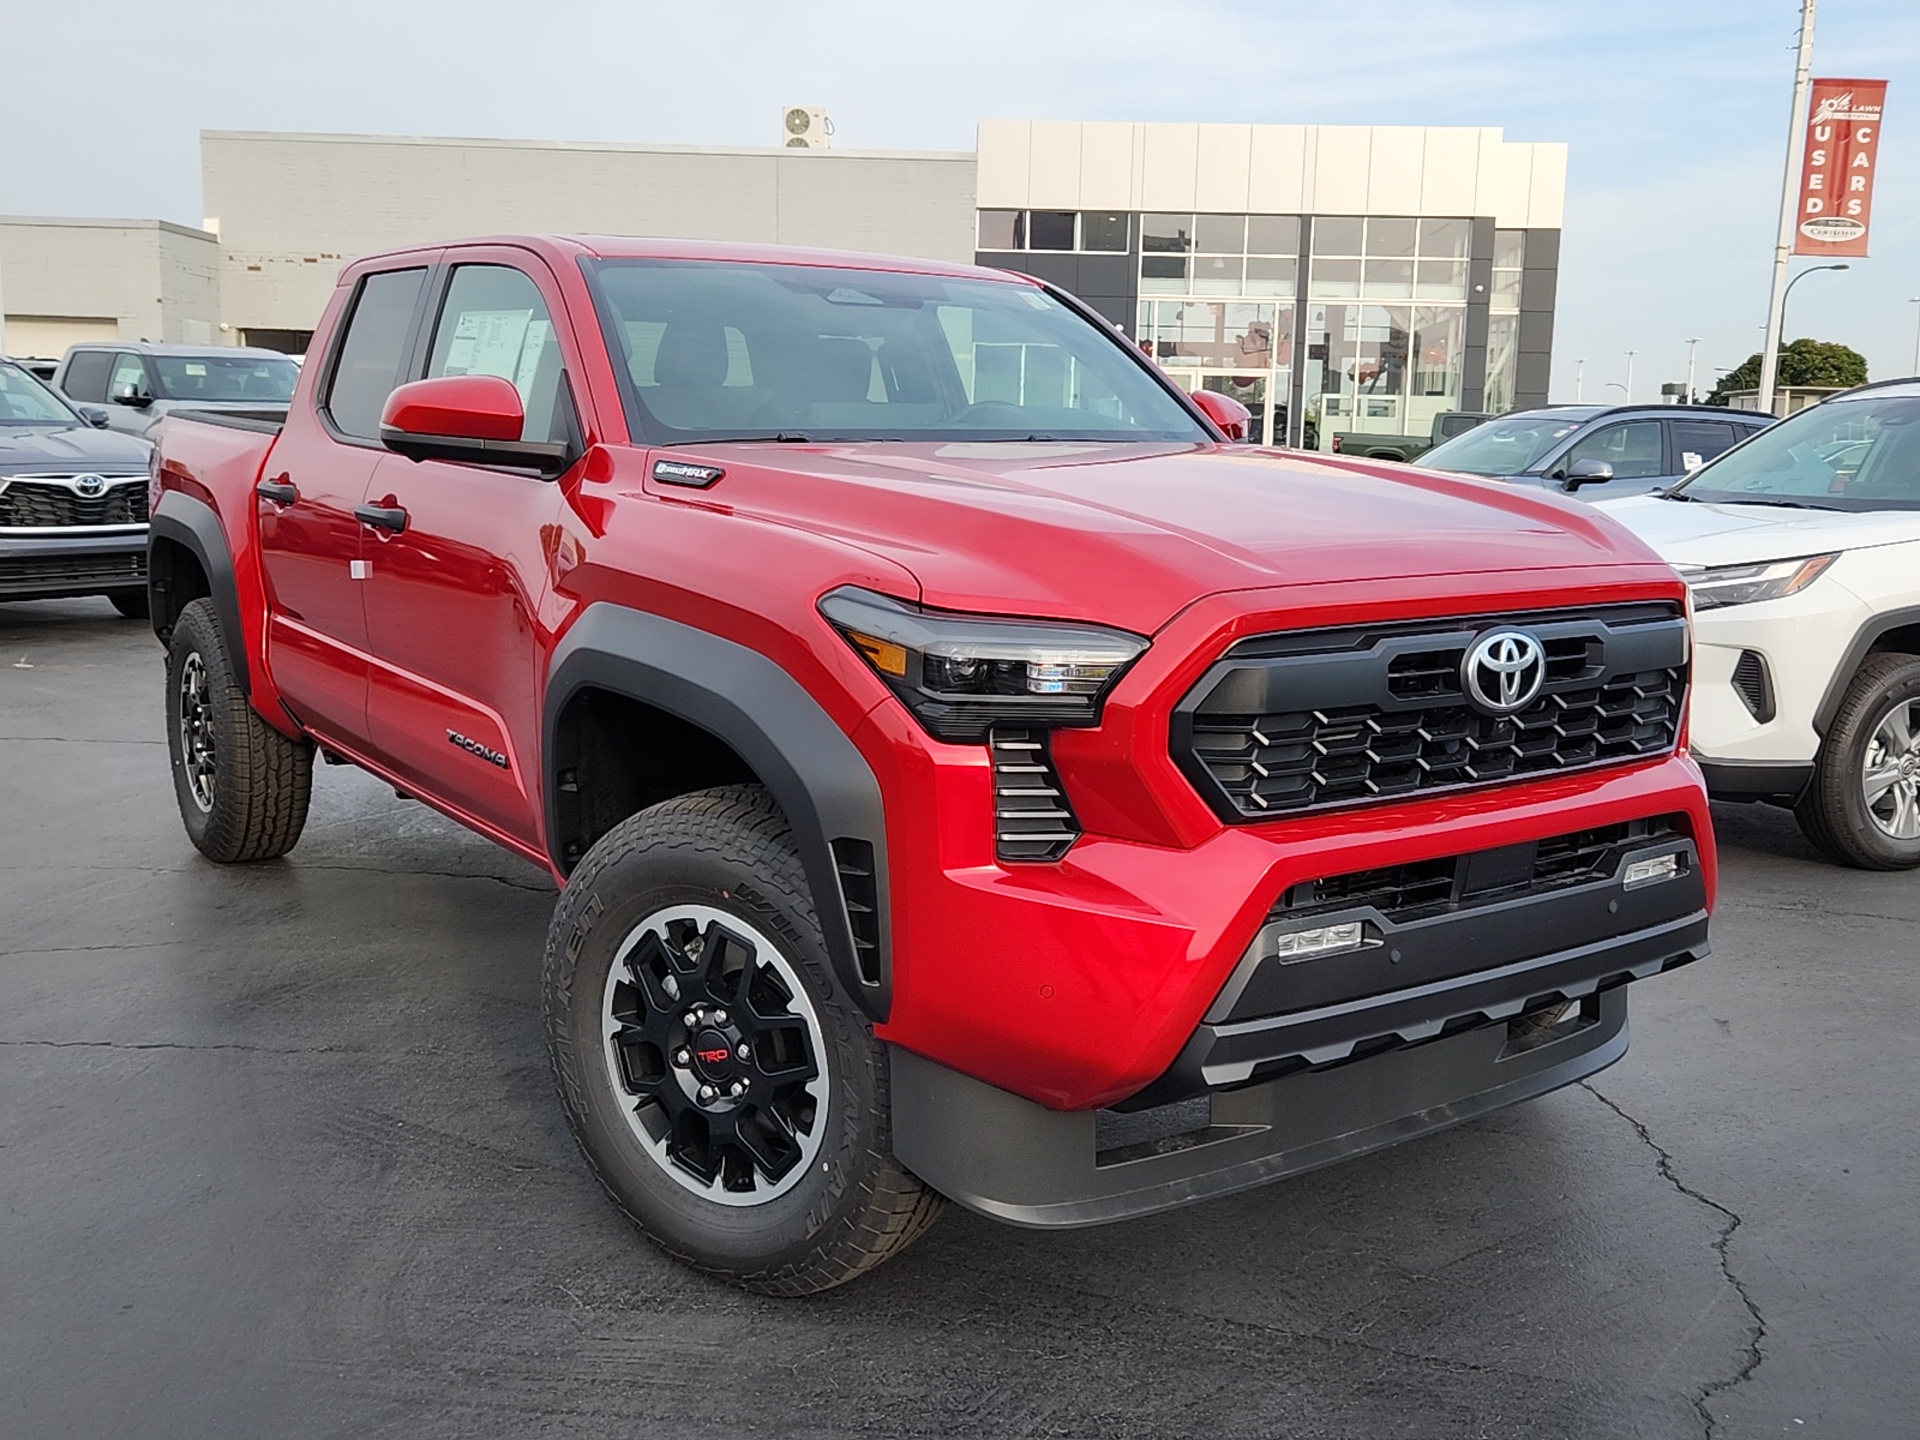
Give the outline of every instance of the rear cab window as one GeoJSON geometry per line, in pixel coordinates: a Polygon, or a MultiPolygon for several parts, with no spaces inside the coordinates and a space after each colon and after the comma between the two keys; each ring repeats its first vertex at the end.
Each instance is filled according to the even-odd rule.
{"type": "Polygon", "coordinates": [[[322,411],[342,436],[363,441],[377,441],[380,415],[388,396],[398,386],[415,311],[427,273],[426,267],[371,273],[361,280],[328,376],[322,411]]]}
{"type": "Polygon", "coordinates": [[[111,363],[111,352],[94,350],[75,352],[68,362],[61,389],[73,400],[90,403],[103,403],[107,396],[107,378],[111,363]]]}

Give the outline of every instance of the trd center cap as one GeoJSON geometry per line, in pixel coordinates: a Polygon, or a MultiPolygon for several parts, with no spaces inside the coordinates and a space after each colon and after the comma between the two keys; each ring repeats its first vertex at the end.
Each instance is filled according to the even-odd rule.
{"type": "Polygon", "coordinates": [[[706,1081],[717,1084],[731,1075],[733,1054],[732,1045],[728,1037],[716,1029],[708,1028],[702,1030],[693,1037],[691,1044],[694,1067],[706,1081]]]}

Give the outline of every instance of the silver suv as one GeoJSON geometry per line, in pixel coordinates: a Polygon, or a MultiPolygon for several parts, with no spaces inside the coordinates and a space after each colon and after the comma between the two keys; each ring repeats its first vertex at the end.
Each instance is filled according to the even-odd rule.
{"type": "Polygon", "coordinates": [[[237,410],[288,405],[300,370],[288,356],[267,349],[117,342],[70,346],[52,380],[56,388],[77,404],[106,406],[106,427],[140,436],[147,436],[165,415],[178,409],[237,410]]]}

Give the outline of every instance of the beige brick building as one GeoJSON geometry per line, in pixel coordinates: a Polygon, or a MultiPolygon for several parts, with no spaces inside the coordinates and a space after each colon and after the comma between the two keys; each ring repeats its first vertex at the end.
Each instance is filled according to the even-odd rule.
{"type": "Polygon", "coordinates": [[[0,217],[0,313],[5,317],[0,352],[21,356],[59,356],[69,344],[92,340],[142,340],[206,344],[221,340],[218,256],[215,238],[207,232],[154,219],[0,217]]]}

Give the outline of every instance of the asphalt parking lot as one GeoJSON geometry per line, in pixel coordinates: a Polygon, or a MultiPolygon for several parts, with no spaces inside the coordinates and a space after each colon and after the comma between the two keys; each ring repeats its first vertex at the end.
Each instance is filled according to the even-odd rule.
{"type": "Polygon", "coordinates": [[[307,835],[288,861],[221,871],[193,852],[175,817],[160,719],[160,655],[143,626],[91,600],[0,609],[0,1436],[705,1436],[1444,1437],[1892,1436],[1912,1434],[1920,1408],[1920,1287],[1912,1283],[1920,1230],[1920,877],[1848,873],[1816,860],[1782,813],[1722,809],[1724,888],[1712,960],[1636,990],[1632,1052],[1587,1086],[1382,1155],[1171,1216],[1072,1234],[1020,1233],[951,1209],[927,1240],[868,1280],[809,1302],[764,1301],[694,1277],[655,1253],[614,1213],[576,1156],[551,1090],[537,1022],[537,964],[552,893],[543,876],[355,771],[320,769],[307,835]]]}

